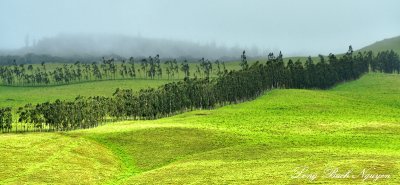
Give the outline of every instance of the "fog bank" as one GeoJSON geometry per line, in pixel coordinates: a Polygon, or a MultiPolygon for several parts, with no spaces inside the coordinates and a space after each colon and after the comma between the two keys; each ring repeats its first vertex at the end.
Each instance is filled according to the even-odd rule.
{"type": "Polygon", "coordinates": [[[157,54],[164,58],[179,58],[183,57],[216,59],[223,58],[239,58],[243,50],[247,50],[247,53],[253,56],[257,56],[261,54],[256,47],[250,48],[228,47],[219,45],[215,43],[201,44],[187,41],[183,41],[164,39],[147,38],[139,36],[131,37],[133,36],[104,34],[60,34],[59,36],[44,38],[38,41],[33,45],[16,50],[12,52],[8,51],[7,53],[22,55],[29,53],[50,55],[62,57],[79,56],[103,56],[116,55],[128,58],[129,57],[142,57],[153,56],[157,54]]]}

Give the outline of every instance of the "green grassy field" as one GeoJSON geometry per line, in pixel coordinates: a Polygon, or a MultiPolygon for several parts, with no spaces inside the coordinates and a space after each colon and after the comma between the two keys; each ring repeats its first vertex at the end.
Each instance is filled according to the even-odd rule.
{"type": "Polygon", "coordinates": [[[252,101],[211,110],[199,110],[153,121],[128,121],[109,124],[93,129],[68,132],[48,133],[5,134],[0,135],[0,184],[29,184],[44,183],[67,184],[302,184],[309,183],[324,184],[400,184],[400,178],[400,124],[400,75],[369,74],[356,81],[342,84],[330,90],[273,90],[252,101]],[[350,170],[354,178],[340,178],[327,177],[325,171],[337,169],[342,175],[350,170]],[[367,174],[391,175],[386,179],[363,179],[362,170],[367,174]],[[299,171],[308,168],[300,178],[295,178],[299,171]]]}
{"type": "Polygon", "coordinates": [[[117,88],[132,89],[136,91],[142,89],[149,87],[153,87],[155,88],[163,84],[172,82],[174,80],[154,80],[136,79],[134,80],[111,80],[90,82],[86,82],[68,85],[41,87],[22,87],[0,86],[0,107],[10,106],[16,109],[21,106],[23,106],[28,103],[36,104],[37,103],[42,103],[48,101],[55,101],[56,99],[67,100],[71,100],[75,99],[79,95],[88,97],[91,96],[110,96],[114,93],[117,88]]]}

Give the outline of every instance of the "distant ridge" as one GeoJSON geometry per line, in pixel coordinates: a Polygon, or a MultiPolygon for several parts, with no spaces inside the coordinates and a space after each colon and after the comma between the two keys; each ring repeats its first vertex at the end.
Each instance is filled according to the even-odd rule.
{"type": "Polygon", "coordinates": [[[375,52],[383,51],[388,50],[393,50],[399,54],[400,54],[400,36],[395,37],[391,38],[390,38],[379,41],[372,44],[363,48],[359,50],[362,51],[366,51],[371,50],[375,52]]]}

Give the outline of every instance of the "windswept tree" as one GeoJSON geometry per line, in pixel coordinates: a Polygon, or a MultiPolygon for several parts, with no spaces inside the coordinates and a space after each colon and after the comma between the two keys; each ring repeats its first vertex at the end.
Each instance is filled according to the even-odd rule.
{"type": "Polygon", "coordinates": [[[178,80],[179,78],[179,68],[178,63],[176,59],[175,60],[174,58],[172,68],[173,72],[173,76],[176,72],[177,75],[178,80]]]}
{"type": "Polygon", "coordinates": [[[141,77],[146,78],[147,78],[146,72],[147,74],[148,63],[147,59],[142,59],[141,62],[141,71],[143,72],[144,76],[141,77]]]}
{"type": "Polygon", "coordinates": [[[205,78],[208,79],[209,79],[212,71],[212,64],[209,60],[205,60],[203,57],[200,61],[200,66],[204,75],[205,78]]]}
{"type": "Polygon", "coordinates": [[[158,79],[162,78],[162,70],[160,56],[157,54],[154,60],[155,60],[155,66],[156,64],[155,68],[155,72],[158,78],[158,79]]]}
{"type": "Polygon", "coordinates": [[[4,108],[0,108],[0,128],[2,132],[10,132],[12,128],[12,120],[13,122],[12,115],[12,111],[11,107],[6,107],[4,108]]]}
{"type": "Polygon", "coordinates": [[[240,65],[242,68],[242,70],[247,70],[249,66],[248,65],[247,58],[245,50],[242,52],[240,65]]]}
{"type": "MultiPolygon", "coordinates": [[[[168,79],[176,77],[175,76],[175,74],[180,75],[178,74],[179,70],[178,63],[176,59],[172,60],[169,60],[165,61],[166,67],[166,71],[168,78],[168,79]]],[[[178,77],[179,79],[179,76],[178,77]]]]}
{"type": "Polygon", "coordinates": [[[181,64],[181,70],[184,74],[185,79],[186,78],[189,78],[190,76],[190,68],[187,60],[185,59],[181,64]]]}
{"type": "Polygon", "coordinates": [[[168,60],[163,63],[166,65],[166,69],[165,69],[167,76],[167,77],[169,81],[171,74],[172,76],[173,69],[171,69],[172,61],[168,60]]]}
{"type": "Polygon", "coordinates": [[[153,79],[154,79],[154,78],[156,74],[156,66],[155,61],[150,55],[148,59],[149,67],[147,73],[150,78],[153,79]]]}
{"type": "Polygon", "coordinates": [[[128,72],[128,73],[130,77],[130,78],[134,78],[136,77],[135,62],[133,57],[130,57],[129,62],[130,66],[128,72]]]}
{"type": "Polygon", "coordinates": [[[306,76],[306,86],[307,88],[311,88],[315,86],[316,82],[316,78],[317,78],[316,72],[315,65],[311,57],[310,55],[305,62],[306,76]]]}

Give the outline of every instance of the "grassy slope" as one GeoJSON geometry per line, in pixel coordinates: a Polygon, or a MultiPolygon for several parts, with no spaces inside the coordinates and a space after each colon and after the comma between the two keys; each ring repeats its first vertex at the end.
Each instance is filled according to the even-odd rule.
{"type": "Polygon", "coordinates": [[[395,37],[376,42],[377,43],[372,44],[361,49],[361,51],[366,51],[371,50],[375,52],[383,51],[387,50],[391,50],[392,49],[396,52],[400,54],[400,36],[396,36],[398,37],[395,37]]]}
{"type": "MultiPolygon", "coordinates": [[[[0,183],[47,182],[70,183],[83,182],[87,184],[105,183],[142,184],[223,183],[246,184],[296,184],[309,182],[305,179],[292,179],[295,167],[308,166],[311,172],[321,175],[326,168],[339,167],[340,172],[347,170],[354,170],[354,174],[358,175],[362,169],[367,168],[372,173],[391,174],[391,179],[374,182],[367,179],[367,183],[400,184],[400,138],[398,134],[400,130],[400,75],[369,74],[356,81],[340,85],[330,91],[308,90],[274,90],[253,101],[224,107],[214,110],[200,110],[154,121],[135,121],[110,124],[89,130],[81,130],[65,133],[54,133],[14,135],[10,134],[0,135],[0,158],[4,160],[0,164],[0,183]]],[[[363,179],[329,179],[318,176],[314,182],[321,183],[327,182],[340,184],[361,183],[363,179]]]]}
{"type": "Polygon", "coordinates": [[[86,82],[77,84],[56,86],[44,87],[20,87],[0,86],[0,107],[11,106],[17,109],[19,106],[23,106],[28,103],[36,104],[37,103],[42,103],[48,101],[53,101],[57,99],[68,100],[72,100],[79,95],[88,97],[89,96],[111,96],[113,92],[115,92],[116,88],[121,88],[138,90],[149,87],[157,87],[165,83],[171,82],[171,80],[111,80],[107,81],[86,82]]]}

